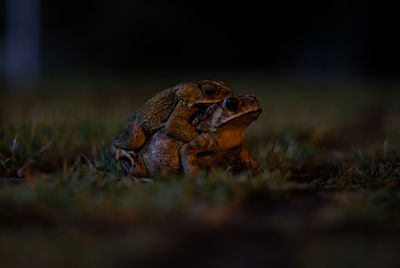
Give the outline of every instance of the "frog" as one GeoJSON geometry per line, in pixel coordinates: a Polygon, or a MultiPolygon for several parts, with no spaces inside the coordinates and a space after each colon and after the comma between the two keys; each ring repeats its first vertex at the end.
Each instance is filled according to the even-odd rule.
{"type": "Polygon", "coordinates": [[[210,105],[220,102],[227,97],[234,95],[228,83],[223,81],[204,80],[182,83],[162,91],[147,101],[140,107],[134,111],[128,121],[124,130],[119,132],[112,140],[111,149],[111,153],[117,161],[122,157],[128,158],[133,166],[135,163],[135,155],[151,136],[160,128],[164,128],[166,135],[178,141],[187,142],[198,136],[199,134],[194,125],[191,124],[191,119],[194,114],[200,110],[205,109],[210,105]]]}
{"type": "Polygon", "coordinates": [[[160,174],[172,176],[182,174],[197,175],[201,169],[209,170],[213,167],[221,167],[233,173],[238,173],[248,171],[254,176],[263,172],[263,168],[243,145],[244,139],[244,133],[246,129],[253,121],[257,119],[262,110],[259,103],[253,94],[247,94],[239,97],[234,96],[225,98],[222,102],[213,104],[206,110],[194,116],[192,122],[197,130],[200,134],[189,142],[184,142],[173,138],[167,134],[165,128],[160,129],[150,138],[137,155],[135,160],[137,164],[132,168],[131,173],[134,178],[151,178],[160,174]],[[209,113],[209,110],[213,112],[204,119],[204,113],[209,113]]]}

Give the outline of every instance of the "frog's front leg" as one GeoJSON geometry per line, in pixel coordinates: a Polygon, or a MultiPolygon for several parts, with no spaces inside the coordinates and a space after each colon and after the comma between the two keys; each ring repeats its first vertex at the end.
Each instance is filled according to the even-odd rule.
{"type": "Polygon", "coordinates": [[[240,153],[240,159],[251,172],[253,176],[255,176],[263,172],[264,170],[262,166],[257,162],[246,148],[242,147],[240,153]]]}
{"type": "Polygon", "coordinates": [[[174,110],[171,114],[165,126],[165,130],[167,135],[179,141],[187,142],[190,141],[199,135],[194,126],[189,122],[191,117],[197,110],[192,104],[189,104],[182,101],[181,103],[177,104],[174,110]]]}
{"type": "Polygon", "coordinates": [[[195,174],[199,172],[200,166],[200,162],[198,157],[201,152],[211,152],[217,150],[217,143],[213,136],[209,133],[203,133],[189,142],[183,145],[180,150],[180,158],[182,167],[184,173],[195,174]]]}

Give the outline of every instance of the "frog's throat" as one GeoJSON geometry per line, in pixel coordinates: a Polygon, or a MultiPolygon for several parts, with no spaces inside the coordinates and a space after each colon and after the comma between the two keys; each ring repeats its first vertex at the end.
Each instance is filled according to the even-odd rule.
{"type": "Polygon", "coordinates": [[[232,122],[250,114],[257,114],[255,118],[254,117],[254,121],[262,111],[262,109],[260,108],[253,108],[255,109],[250,109],[246,111],[239,113],[236,114],[229,117],[225,119],[221,122],[218,124],[218,128],[228,124],[232,122]]]}

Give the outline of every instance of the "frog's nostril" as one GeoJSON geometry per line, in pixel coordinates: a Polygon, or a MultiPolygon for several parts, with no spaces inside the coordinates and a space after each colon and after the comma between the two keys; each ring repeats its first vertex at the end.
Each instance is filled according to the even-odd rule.
{"type": "Polygon", "coordinates": [[[251,93],[248,93],[243,96],[248,98],[249,97],[255,97],[255,95],[251,93]]]}

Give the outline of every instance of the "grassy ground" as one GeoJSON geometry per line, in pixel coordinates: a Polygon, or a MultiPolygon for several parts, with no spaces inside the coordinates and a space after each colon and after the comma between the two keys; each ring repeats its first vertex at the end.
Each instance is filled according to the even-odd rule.
{"type": "Polygon", "coordinates": [[[400,233],[400,93],[359,83],[314,83],[289,80],[227,79],[236,93],[254,92],[261,103],[263,113],[246,132],[246,145],[266,168],[266,173],[255,178],[228,175],[219,169],[196,177],[159,177],[149,184],[137,183],[122,175],[121,168],[111,160],[108,149],[112,136],[123,127],[130,113],[141,103],[156,92],[176,82],[160,78],[152,83],[150,79],[102,79],[66,82],[49,81],[33,93],[23,95],[3,94],[0,105],[0,263],[1,267],[18,266],[86,266],[106,267],[142,265],[229,266],[234,267],[276,265],[303,267],[399,267],[398,245],[400,233]]]}

